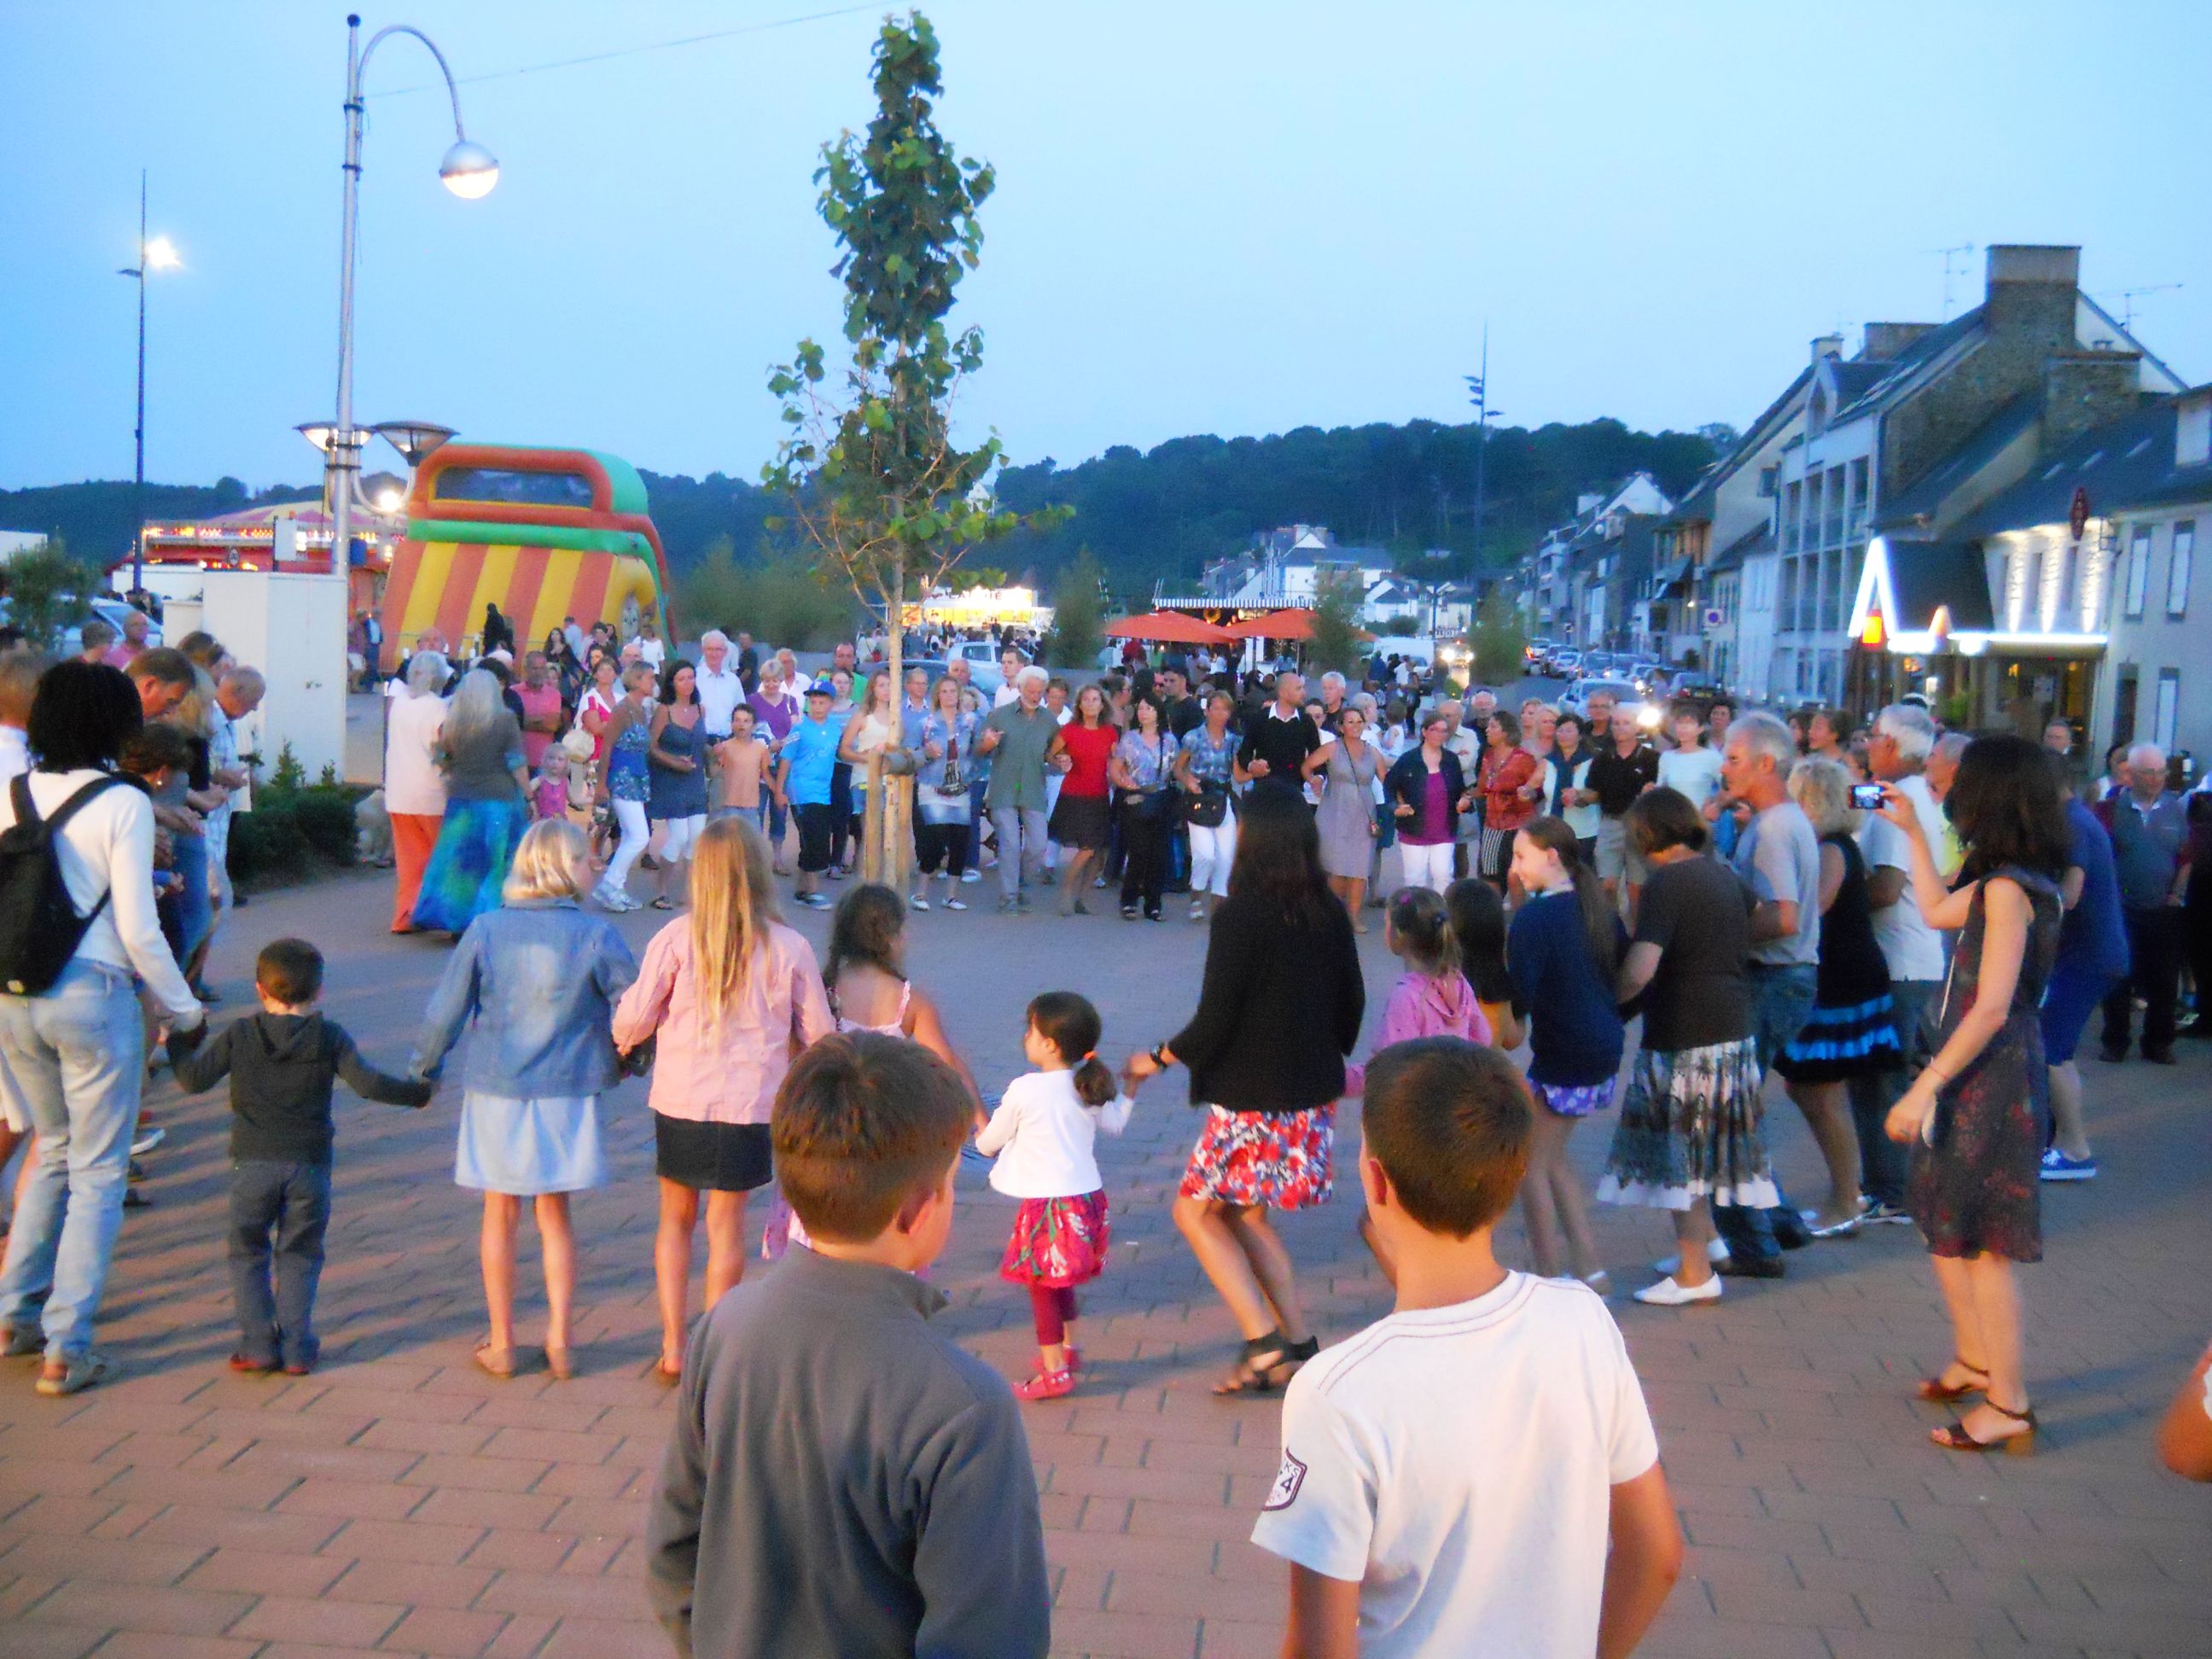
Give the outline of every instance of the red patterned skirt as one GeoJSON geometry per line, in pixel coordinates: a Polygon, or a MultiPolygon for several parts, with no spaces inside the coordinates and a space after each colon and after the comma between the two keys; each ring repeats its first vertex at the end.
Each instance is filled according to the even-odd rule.
{"type": "Polygon", "coordinates": [[[1000,1268],[1001,1278],[1014,1283],[1052,1288],[1070,1288],[1097,1278],[1104,1267],[1110,1237],[1107,1197],[1103,1190],[1080,1195],[1023,1200],[1000,1268]]]}
{"type": "Polygon", "coordinates": [[[1192,1153],[1178,1190],[1181,1196],[1211,1200],[1243,1206],[1265,1206],[1290,1211],[1328,1202],[1333,1194],[1333,1103],[1289,1112],[1237,1111],[1209,1104],[1206,1125],[1192,1153]]]}

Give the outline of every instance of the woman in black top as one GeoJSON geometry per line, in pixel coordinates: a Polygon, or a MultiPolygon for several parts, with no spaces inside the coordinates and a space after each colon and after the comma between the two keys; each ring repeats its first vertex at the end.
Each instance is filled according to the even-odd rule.
{"type": "Polygon", "coordinates": [[[1245,1337],[1237,1367],[1217,1393],[1265,1392],[1279,1372],[1318,1352],[1297,1298],[1290,1258],[1268,1220],[1269,1207],[1294,1210],[1328,1201],[1332,1191],[1333,1113],[1364,1013],[1364,987],[1349,918],[1327,886],[1312,817],[1295,794],[1256,790],[1247,799],[1227,897],[1213,915],[1199,1007],[1182,1031],[1127,1063],[1133,1083],[1178,1062],[1190,1068],[1192,1103],[1205,1108],[1206,1121],[1178,1190],[1173,1217],[1245,1337]]]}
{"type": "Polygon", "coordinates": [[[1704,855],[1709,835],[1700,813],[1680,791],[1657,787],[1638,798],[1626,816],[1630,843],[1650,868],[1632,942],[1619,975],[1621,1001],[1642,1000],[1643,1036],[1597,1196],[1602,1200],[1670,1211],[1680,1255],[1665,1278],[1636,1292],[1637,1300],[1665,1307],[1719,1299],[1723,1284],[1711,1270],[1712,1205],[1773,1206],[1780,1202],[1761,1129],[1760,1068],[1752,1035],[1751,1001],[1745,969],[1750,947],[1748,891],[1729,868],[1704,855]]]}

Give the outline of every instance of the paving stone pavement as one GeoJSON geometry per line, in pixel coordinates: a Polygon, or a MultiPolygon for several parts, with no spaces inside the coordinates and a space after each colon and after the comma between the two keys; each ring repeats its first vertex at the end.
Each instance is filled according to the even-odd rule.
{"type": "MultiPolygon", "coordinates": [[[[341,1097],[336,1203],[320,1305],[324,1364],[307,1380],[234,1377],[222,1245],[226,1109],[219,1096],[179,1103],[166,1082],[151,1093],[171,1137],[153,1159],[152,1207],[127,1219],[101,1328],[121,1375],[74,1401],[40,1401],[18,1361],[0,1376],[0,1654],[9,1657],[399,1653],[467,1656],[665,1655],[639,1583],[642,1503],[669,1422],[669,1400],[646,1376],[654,1354],[650,1133],[639,1085],[625,1085],[604,1109],[614,1182],[576,1204],[581,1265],[579,1377],[488,1380],[469,1364],[481,1328],[475,1202],[450,1182],[457,1091],[418,1115],[341,1097]]],[[[2212,1653],[2212,1497],[2154,1467],[2151,1425],[2212,1327],[2212,1230],[2205,1226],[2212,1051],[2196,1046],[2178,1071],[2087,1065],[2101,1181],[2046,1194],[2047,1262],[2025,1271],[2033,1384],[2049,1443],[2033,1459],[1961,1459],[1924,1443],[1939,1413],[1909,1399],[1910,1382],[1948,1352],[1937,1299],[1913,1234],[1894,1226],[1795,1255],[1784,1283],[1732,1285],[1723,1304],[1674,1312],[1616,1302],[1692,1544],[1686,1573],[1644,1650],[1686,1659],[1967,1659],[2212,1653]]],[[[1076,1396],[1027,1410],[1054,1583],[1056,1652],[1208,1659],[1277,1650],[1285,1572],[1244,1540],[1276,1463],[1276,1407],[1209,1398],[1232,1334],[1166,1215],[1194,1126],[1176,1076],[1150,1087],[1126,1138],[1103,1152],[1116,1222],[1111,1267],[1086,1297],[1088,1377],[1076,1396]]],[[[987,911],[915,917],[911,963],[988,1091],[1019,1070],[1019,1009],[1037,988],[1074,987],[1100,1004],[1112,1053],[1171,1034],[1193,1003],[1203,933],[1183,923],[1000,919],[987,911]]],[[[246,998],[252,951],[284,933],[316,938],[331,958],[326,1006],[379,1061],[398,1066],[445,949],[385,934],[389,878],[364,874],[255,901],[228,932],[215,960],[228,1016],[246,998]]],[[[952,1249],[938,1272],[952,1331],[1012,1378],[1032,1364],[1024,1300],[994,1273],[1012,1207],[968,1170],[952,1249]]],[[[1354,1234],[1351,1190],[1284,1227],[1321,1331],[1340,1339],[1385,1310],[1386,1291],[1354,1234]]],[[[1668,1245],[1662,1220],[1646,1212],[1599,1212],[1600,1244],[1624,1289],[1668,1245]]],[[[1787,1104],[1773,1118],[1783,1167],[1809,1194],[1818,1159],[1787,1104]]],[[[1374,936],[1364,941],[1372,1011],[1396,970],[1374,936]]],[[[1583,1129],[1574,1151],[1593,1183],[1609,1125],[1583,1129]]],[[[624,919],[639,949],[659,917],[624,919]]]]}

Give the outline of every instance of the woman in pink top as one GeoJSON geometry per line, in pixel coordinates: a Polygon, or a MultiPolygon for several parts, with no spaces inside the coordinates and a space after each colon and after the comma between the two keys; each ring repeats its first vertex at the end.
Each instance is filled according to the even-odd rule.
{"type": "Polygon", "coordinates": [[[701,836],[694,854],[691,915],[668,923],[649,943],[638,977],[616,1008],[612,1036],[624,1054],[656,1038],[648,1103],[653,1113],[660,1203],[654,1256],[664,1338],[656,1377],[672,1387],[680,1377],[691,1247],[702,1190],[707,1194],[708,1261],[705,1302],[709,1310],[743,1275],[746,1194],[773,1179],[769,1123],[775,1095],[794,1054],[835,1029],[816,957],[807,941],[777,918],[767,843],[752,823],[731,817],[714,821],[701,836]]]}
{"type": "MultiPolygon", "coordinates": [[[[1447,908],[1442,897],[1428,887],[1407,887],[1394,896],[1386,913],[1386,942],[1407,969],[1390,994],[1374,1047],[1377,1052],[1397,1042],[1437,1036],[1456,1036],[1486,1048],[1491,1045],[1493,1032],[1474,990],[1460,969],[1447,908]]],[[[1346,1094],[1364,1091],[1364,1066],[1346,1066],[1346,1094]]]]}

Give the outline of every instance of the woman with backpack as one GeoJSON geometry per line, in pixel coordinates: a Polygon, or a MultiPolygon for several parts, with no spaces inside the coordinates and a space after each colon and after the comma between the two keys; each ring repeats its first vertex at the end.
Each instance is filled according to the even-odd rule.
{"type": "Polygon", "coordinates": [[[99,1381],[108,1367],[90,1343],[121,1216],[132,1128],[139,1109],[146,1055],[135,973],[179,1034],[204,1030],[205,1016],[161,935],[153,895],[154,815],[148,796],[113,777],[117,752],[143,720],[139,693],[120,671],[72,660],[46,672],[30,710],[27,738],[39,766],[0,791],[0,1079],[27,1109],[38,1137],[37,1159],[16,1212],[0,1278],[0,1352],[10,1357],[45,1352],[36,1391],[51,1397],[73,1394],[99,1381]]]}

